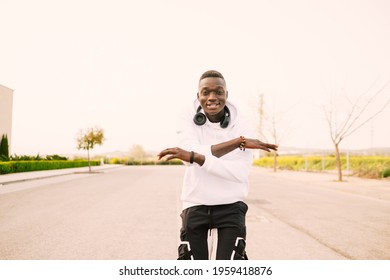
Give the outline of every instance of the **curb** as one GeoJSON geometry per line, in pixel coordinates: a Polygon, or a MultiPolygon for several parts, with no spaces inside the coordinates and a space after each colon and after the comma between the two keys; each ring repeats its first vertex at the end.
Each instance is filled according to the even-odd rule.
{"type": "MultiPolygon", "coordinates": [[[[4,185],[8,185],[10,184],[36,180],[57,177],[75,174],[100,174],[104,173],[104,170],[110,170],[118,168],[123,166],[124,165],[119,165],[109,166],[105,165],[103,166],[99,166],[102,167],[97,170],[94,170],[90,171],[92,172],[86,171],[79,170],[81,169],[85,169],[89,167],[81,167],[78,171],[73,168],[68,169],[70,170],[65,169],[45,170],[36,171],[30,172],[15,173],[11,174],[5,174],[10,176],[15,175],[21,176],[26,175],[26,177],[25,178],[13,179],[6,181],[0,181],[0,186],[4,185]],[[28,175],[31,175],[35,173],[34,172],[47,172],[50,174],[43,174],[36,176],[28,177],[28,175]]],[[[96,169],[96,165],[95,168],[96,169]]]]}

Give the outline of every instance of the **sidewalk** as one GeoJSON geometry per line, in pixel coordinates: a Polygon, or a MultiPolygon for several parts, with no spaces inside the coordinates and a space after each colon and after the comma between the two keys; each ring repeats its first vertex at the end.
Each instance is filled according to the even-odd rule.
{"type": "Polygon", "coordinates": [[[287,170],[279,170],[278,172],[274,172],[270,169],[254,167],[252,170],[252,174],[261,174],[264,176],[268,176],[280,180],[284,180],[292,183],[296,182],[298,184],[314,185],[328,189],[350,194],[363,196],[383,200],[390,201],[390,179],[370,179],[344,175],[342,182],[338,182],[337,174],[326,172],[323,173],[319,172],[291,171],[287,170]]]}
{"type": "MultiPolygon", "coordinates": [[[[39,179],[46,178],[61,176],[72,174],[88,172],[90,167],[86,167],[72,168],[61,169],[47,170],[28,172],[24,172],[7,174],[0,175],[0,186],[3,185],[39,179]]],[[[110,164],[105,164],[98,166],[92,166],[91,168],[92,172],[100,172],[109,169],[118,168],[124,165],[110,164]]]]}

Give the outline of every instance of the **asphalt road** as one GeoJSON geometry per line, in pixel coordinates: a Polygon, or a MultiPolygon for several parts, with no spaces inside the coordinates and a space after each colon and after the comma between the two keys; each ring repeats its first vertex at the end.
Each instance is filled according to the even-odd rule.
{"type": "MultiPolygon", "coordinates": [[[[0,259],[57,259],[103,259],[154,260],[175,259],[180,223],[180,189],[184,166],[134,166],[117,168],[94,174],[76,174],[11,184],[0,186],[0,259]]],[[[247,250],[250,259],[322,260],[327,259],[390,259],[390,181],[347,178],[348,182],[334,182],[335,175],[291,172],[274,172],[254,167],[250,177],[251,190],[247,202],[249,206],[247,218],[247,250]]]]}

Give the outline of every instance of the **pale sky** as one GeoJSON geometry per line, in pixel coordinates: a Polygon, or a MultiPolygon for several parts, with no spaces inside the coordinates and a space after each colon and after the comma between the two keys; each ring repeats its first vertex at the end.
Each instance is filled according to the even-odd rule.
{"type": "MultiPolygon", "coordinates": [[[[325,104],[335,95],[347,96],[352,101],[365,92],[373,94],[390,80],[390,1],[384,0],[271,1],[257,0],[228,1],[224,0],[179,1],[71,0],[62,1],[42,0],[29,1],[15,0],[0,0],[0,84],[14,90],[12,154],[63,154],[78,153],[75,137],[80,129],[95,126],[103,127],[107,140],[94,152],[127,151],[136,143],[148,150],[159,150],[175,145],[175,131],[179,112],[196,98],[198,79],[203,72],[210,69],[219,70],[226,78],[230,100],[253,116],[262,93],[269,116],[273,114],[282,118],[277,124],[277,129],[285,134],[280,146],[327,149],[333,147],[321,106],[325,104]]],[[[342,142],[341,148],[361,149],[390,146],[390,105],[382,114],[342,142]]],[[[387,87],[372,111],[390,97],[390,87],[387,87]]]]}

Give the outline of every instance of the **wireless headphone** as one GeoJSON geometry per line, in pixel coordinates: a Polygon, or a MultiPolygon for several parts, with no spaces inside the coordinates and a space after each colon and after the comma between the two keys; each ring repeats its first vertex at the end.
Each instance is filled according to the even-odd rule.
{"type": "MultiPolygon", "coordinates": [[[[199,126],[205,124],[207,118],[206,115],[199,111],[203,108],[200,105],[199,106],[195,115],[193,119],[194,123],[199,126]]],[[[226,105],[224,108],[224,118],[221,120],[220,125],[221,128],[225,128],[228,127],[230,120],[230,111],[228,107],[226,105]]]]}

